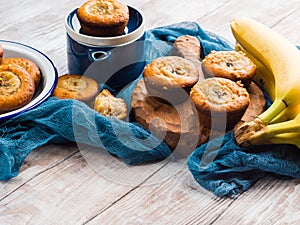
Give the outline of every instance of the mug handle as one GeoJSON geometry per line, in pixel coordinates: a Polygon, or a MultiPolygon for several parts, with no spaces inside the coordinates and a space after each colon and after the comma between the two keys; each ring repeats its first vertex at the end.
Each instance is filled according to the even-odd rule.
{"type": "Polygon", "coordinates": [[[108,59],[111,55],[111,53],[109,50],[108,52],[102,51],[93,51],[89,53],[89,57],[93,63],[95,61],[100,61],[108,59]]]}

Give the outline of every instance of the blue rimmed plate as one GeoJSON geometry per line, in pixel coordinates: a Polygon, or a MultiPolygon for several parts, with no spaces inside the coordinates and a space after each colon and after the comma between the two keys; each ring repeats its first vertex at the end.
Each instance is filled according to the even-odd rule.
{"type": "Polygon", "coordinates": [[[33,62],[40,68],[41,72],[41,80],[39,85],[36,89],[35,95],[30,102],[26,105],[20,108],[6,113],[0,114],[0,120],[4,120],[20,114],[29,110],[36,107],[46,100],[52,93],[56,85],[58,77],[57,69],[55,67],[52,61],[44,54],[38,50],[29,46],[20,43],[9,41],[4,40],[0,40],[0,44],[3,46],[4,52],[4,58],[17,57],[21,57],[29,59],[33,62]]]}

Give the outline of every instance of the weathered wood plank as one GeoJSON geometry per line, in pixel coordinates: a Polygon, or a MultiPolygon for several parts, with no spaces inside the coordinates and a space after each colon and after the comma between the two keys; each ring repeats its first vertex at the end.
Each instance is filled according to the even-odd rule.
{"type": "Polygon", "coordinates": [[[77,153],[56,166],[31,179],[2,200],[0,203],[0,224],[10,224],[13,220],[13,224],[71,224],[81,224],[88,221],[100,212],[105,210],[119,199],[126,195],[134,189],[140,186],[151,176],[163,166],[165,162],[155,164],[147,166],[133,167],[129,167],[115,159],[110,155],[97,149],[89,149],[88,155],[77,153]],[[95,165],[90,161],[94,159],[95,165]],[[106,168],[106,171],[100,170],[106,168]],[[111,168],[107,168],[111,164],[111,168]],[[97,164],[100,167],[96,168],[97,164]]]}
{"type": "Polygon", "coordinates": [[[297,45],[300,45],[300,37],[298,29],[300,22],[299,15],[300,17],[299,9],[300,11],[300,1],[298,1],[296,5],[295,3],[295,6],[298,6],[288,15],[278,22],[279,23],[274,24],[273,29],[277,32],[281,34],[288,39],[288,40],[297,45]]]}
{"type": "Polygon", "coordinates": [[[299,209],[300,211],[299,202],[300,180],[280,180],[270,177],[261,180],[249,191],[240,196],[239,200],[232,203],[232,205],[219,217],[215,224],[241,224],[245,225],[262,224],[299,224],[300,220],[299,209]]]}
{"type": "Polygon", "coordinates": [[[21,168],[20,174],[15,178],[8,181],[0,181],[0,202],[9,195],[17,190],[27,183],[27,182],[61,163],[73,155],[78,151],[77,147],[73,144],[69,144],[67,145],[47,145],[34,151],[25,159],[24,163],[21,168]]]}
{"type": "Polygon", "coordinates": [[[87,224],[89,225],[104,224],[208,224],[219,216],[234,200],[223,198],[223,199],[215,197],[214,195],[201,187],[195,182],[185,165],[185,159],[179,161],[170,163],[153,176],[141,187],[132,191],[105,211],[101,213],[87,224]],[[153,180],[162,181],[158,183],[153,182],[153,180]]]}
{"type": "Polygon", "coordinates": [[[147,29],[155,28],[155,27],[167,25],[184,21],[194,21],[200,17],[203,17],[209,14],[227,2],[229,0],[216,0],[210,1],[212,0],[190,1],[192,0],[187,1],[183,1],[163,0],[165,1],[157,0],[151,0],[153,1],[148,1],[139,8],[144,12],[146,19],[146,25],[147,29]]]}
{"type": "MultiPolygon", "coordinates": [[[[287,1],[275,0],[271,2],[267,1],[263,1],[257,0],[246,1],[232,0],[220,7],[209,15],[196,21],[205,29],[211,31],[228,39],[232,43],[236,43],[230,29],[230,22],[233,18],[242,16],[249,17],[256,19],[268,26],[272,27],[278,23],[283,20],[291,14],[295,13],[295,20],[290,20],[286,27],[288,30],[288,27],[294,27],[294,29],[299,26],[299,21],[296,15],[299,15],[300,2],[296,0],[292,1],[287,1]]],[[[289,30],[286,34],[287,36],[292,35],[297,35],[297,31],[296,33],[295,30],[289,30]]]]}

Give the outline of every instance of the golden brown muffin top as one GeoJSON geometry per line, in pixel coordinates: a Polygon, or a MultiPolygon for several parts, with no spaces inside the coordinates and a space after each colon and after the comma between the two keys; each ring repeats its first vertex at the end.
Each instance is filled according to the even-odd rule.
{"type": "Polygon", "coordinates": [[[62,99],[76,99],[85,102],[90,100],[95,97],[98,93],[98,85],[96,81],[88,77],[86,77],[81,75],[71,74],[66,74],[59,77],[58,80],[57,84],[55,90],[54,88],[53,96],[55,96],[62,99]]]}
{"type": "Polygon", "coordinates": [[[146,66],[143,74],[144,78],[149,81],[156,85],[160,86],[171,87],[180,87],[184,88],[193,85],[197,82],[199,77],[198,72],[194,64],[190,61],[181,57],[175,56],[164,56],[166,57],[161,57],[153,60],[151,63],[146,66]]]}
{"type": "Polygon", "coordinates": [[[77,13],[78,19],[82,22],[91,26],[109,26],[113,25],[124,24],[124,21],[128,22],[129,18],[129,10],[127,6],[123,3],[117,0],[89,0],[82,5],[78,8],[77,13]]]}
{"type": "Polygon", "coordinates": [[[234,80],[237,80],[245,78],[250,78],[254,76],[256,71],[256,67],[254,63],[242,52],[232,51],[212,51],[202,60],[203,64],[211,75],[215,76],[219,76],[234,80]]]}
{"type": "Polygon", "coordinates": [[[26,70],[32,77],[35,82],[36,87],[37,87],[41,78],[41,74],[40,70],[36,64],[29,60],[25,58],[16,57],[14,58],[3,58],[2,61],[2,65],[15,65],[20,66],[26,70]]]}
{"type": "Polygon", "coordinates": [[[246,106],[249,104],[250,98],[248,93],[246,89],[241,85],[237,83],[225,78],[216,77],[214,78],[209,78],[197,83],[191,90],[190,95],[192,100],[195,104],[197,109],[201,111],[214,111],[219,112],[224,111],[229,112],[237,110],[246,106]]]}
{"type": "Polygon", "coordinates": [[[25,69],[18,66],[6,65],[1,65],[0,68],[0,113],[10,111],[21,107],[28,103],[32,98],[34,94],[35,90],[35,85],[33,80],[29,73],[25,69]]]}

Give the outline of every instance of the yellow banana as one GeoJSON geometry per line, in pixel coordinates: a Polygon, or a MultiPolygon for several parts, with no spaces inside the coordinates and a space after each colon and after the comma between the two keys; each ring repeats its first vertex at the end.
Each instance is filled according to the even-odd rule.
{"type": "Polygon", "coordinates": [[[291,144],[297,146],[299,149],[300,147],[300,133],[282,133],[274,136],[270,139],[267,139],[271,142],[265,144],[291,144]]]}
{"type": "Polygon", "coordinates": [[[254,82],[262,89],[268,94],[272,101],[274,101],[275,97],[275,80],[274,76],[271,71],[270,71],[257,59],[243,48],[240,44],[236,43],[235,50],[244,52],[253,62],[256,66],[257,68],[255,76],[253,78],[254,82]]]}
{"type": "Polygon", "coordinates": [[[275,117],[270,121],[270,124],[278,123],[286,121],[295,119],[300,113],[300,104],[299,104],[292,107],[288,107],[282,111],[275,117]]]}
{"type": "Polygon", "coordinates": [[[265,72],[258,75],[257,79],[261,76],[263,81],[270,84],[269,87],[261,87],[273,96],[273,104],[264,112],[252,121],[239,124],[235,129],[235,136],[237,143],[241,146],[246,146],[256,144],[271,143],[271,139],[275,139],[277,143],[281,142],[286,143],[290,141],[294,143],[298,146],[294,139],[300,131],[300,105],[300,97],[300,51],[290,42],[264,25],[250,18],[239,18],[232,21],[230,25],[234,36],[239,44],[248,56],[259,65],[261,63],[261,70],[266,68],[265,72]],[[292,137],[289,141],[288,137],[292,137]]]}
{"type": "Polygon", "coordinates": [[[267,123],[273,119],[276,115],[287,107],[295,105],[300,103],[299,95],[300,95],[300,51],[290,42],[286,39],[266,26],[259,22],[249,18],[239,18],[232,21],[230,25],[234,36],[237,41],[243,48],[257,59],[274,75],[275,81],[275,98],[273,104],[263,113],[258,117],[266,123],[267,123]]]}
{"type": "Polygon", "coordinates": [[[299,149],[300,147],[300,133],[295,132],[293,133],[282,133],[275,135],[274,134],[271,138],[267,136],[263,137],[259,137],[253,138],[250,140],[249,141],[249,145],[266,144],[289,144],[297,146],[299,149]]]}

